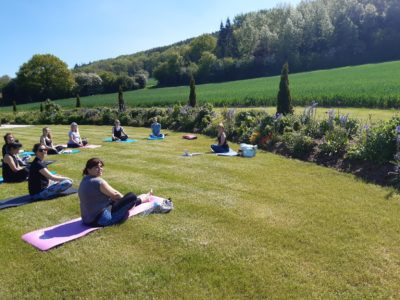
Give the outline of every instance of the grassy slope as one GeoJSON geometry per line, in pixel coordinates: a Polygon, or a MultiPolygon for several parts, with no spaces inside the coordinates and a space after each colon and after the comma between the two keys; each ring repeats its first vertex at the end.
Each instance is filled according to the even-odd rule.
{"type": "MultiPolygon", "coordinates": [[[[127,298],[189,299],[254,298],[396,298],[400,295],[399,280],[400,248],[398,243],[400,210],[400,198],[389,189],[362,182],[347,174],[339,173],[333,170],[259,151],[254,159],[227,158],[208,155],[186,158],[180,156],[184,149],[194,152],[206,152],[212,139],[201,136],[195,141],[181,140],[181,133],[171,133],[165,141],[158,142],[141,140],[137,143],[124,145],[104,143],[100,149],[84,150],[79,154],[59,156],[50,169],[73,178],[78,186],[81,171],[87,159],[95,155],[105,160],[105,179],[123,192],[133,191],[139,194],[153,188],[158,195],[172,197],[176,208],[171,214],[131,219],[123,225],[104,229],[45,253],[41,253],[23,242],[19,237],[24,233],[72,219],[79,215],[78,199],[75,195],[51,201],[36,203],[0,212],[0,237],[2,248],[0,259],[0,299],[40,298],[127,298]]],[[[33,144],[39,137],[40,127],[12,130],[25,145],[33,144]]],[[[81,134],[97,144],[111,128],[82,126],[81,134]]],[[[0,197],[4,198],[27,192],[26,183],[0,186],[0,197]]],[[[65,142],[67,126],[53,126],[55,141],[65,142]]],[[[125,128],[135,138],[147,136],[148,129],[125,128]]]]}
{"type": "MultiPolygon", "coordinates": [[[[334,99],[340,101],[343,107],[345,103],[356,102],[362,99],[382,99],[400,99],[400,86],[398,78],[400,77],[400,61],[356,66],[294,74],[290,74],[290,83],[293,100],[304,100],[307,104],[313,100],[322,101],[326,99],[334,99]]],[[[253,99],[275,101],[279,84],[279,75],[274,77],[260,78],[214,84],[197,85],[196,90],[198,101],[205,102],[230,104],[235,103],[244,103],[245,99],[253,99]]],[[[190,89],[186,86],[177,87],[141,90],[124,93],[124,99],[129,106],[138,106],[165,105],[180,102],[186,104],[190,89]]],[[[83,107],[106,106],[112,106],[117,104],[117,94],[108,94],[80,98],[83,107]]],[[[56,101],[63,107],[75,107],[75,99],[65,99],[56,101]]],[[[39,109],[40,103],[17,106],[20,110],[39,109]]],[[[0,109],[4,111],[11,111],[11,107],[0,109]]]]}

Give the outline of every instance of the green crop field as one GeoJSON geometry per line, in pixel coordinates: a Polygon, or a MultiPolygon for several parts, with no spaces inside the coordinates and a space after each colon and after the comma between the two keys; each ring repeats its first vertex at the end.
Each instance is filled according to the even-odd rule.
{"type": "MultiPolygon", "coordinates": [[[[150,129],[126,127],[127,134],[140,141],[132,144],[105,143],[101,140],[110,133],[110,126],[80,126],[81,135],[87,137],[91,143],[102,144],[102,148],[82,150],[79,154],[51,157],[57,161],[48,168],[73,179],[75,187],[79,185],[84,164],[91,157],[100,157],[105,161],[104,178],[123,193],[130,191],[140,194],[152,189],[158,195],[172,198],[176,209],[169,214],[134,217],[121,225],[103,229],[44,253],[35,249],[20,239],[24,233],[61,223],[79,216],[79,201],[77,195],[37,202],[16,208],[2,210],[0,214],[0,238],[1,242],[0,269],[0,299],[268,299],[336,299],[395,299],[400,295],[400,255],[398,237],[400,230],[400,197],[391,189],[365,183],[349,174],[260,151],[255,158],[219,157],[209,154],[191,157],[181,157],[184,149],[194,152],[207,152],[213,139],[203,136],[194,141],[182,140],[181,133],[173,132],[163,141],[148,141],[143,139],[150,129]]],[[[41,125],[11,130],[27,149],[40,138],[41,125]]],[[[0,199],[27,193],[27,183],[0,185],[0,199]]],[[[54,140],[59,143],[66,143],[69,126],[52,126],[54,140]]]]}
{"type": "MultiPolygon", "coordinates": [[[[302,106],[308,105],[312,101],[317,101],[321,105],[329,107],[334,106],[361,107],[400,107],[400,61],[365,65],[293,74],[289,74],[290,86],[294,104],[302,106]]],[[[199,103],[208,102],[218,106],[257,106],[261,105],[274,106],[279,84],[279,76],[261,78],[212,84],[196,85],[197,98],[199,103]]],[[[184,85],[179,87],[159,88],[153,88],[123,93],[125,101],[129,106],[165,106],[177,103],[186,103],[189,95],[189,87],[184,85]]],[[[83,107],[109,106],[115,106],[117,102],[117,94],[105,94],[80,98],[83,107]]],[[[71,108],[75,106],[75,98],[55,101],[61,106],[71,108]]],[[[38,110],[40,103],[18,105],[18,110],[38,110]]],[[[1,108],[2,111],[11,111],[11,107],[1,108]]],[[[151,81],[152,86],[155,81],[151,81]]]]}

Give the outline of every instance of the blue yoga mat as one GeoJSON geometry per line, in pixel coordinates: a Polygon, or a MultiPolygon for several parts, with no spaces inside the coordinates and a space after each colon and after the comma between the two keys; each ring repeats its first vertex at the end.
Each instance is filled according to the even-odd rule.
{"type": "Polygon", "coordinates": [[[114,142],[127,143],[133,143],[138,141],[135,139],[129,139],[122,141],[121,140],[113,141],[112,140],[111,138],[106,138],[102,140],[105,142],[114,142]]]}
{"type": "Polygon", "coordinates": [[[162,140],[166,137],[165,136],[163,133],[162,136],[158,137],[151,135],[146,139],[148,140],[162,140]]]}
{"type": "Polygon", "coordinates": [[[30,151],[25,151],[17,154],[21,156],[23,156],[21,157],[28,155],[32,155],[30,156],[35,155],[35,153],[30,151]]]}

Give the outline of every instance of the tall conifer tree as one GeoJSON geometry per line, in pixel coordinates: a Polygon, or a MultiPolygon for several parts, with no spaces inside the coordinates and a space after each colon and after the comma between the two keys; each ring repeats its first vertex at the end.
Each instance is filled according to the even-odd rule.
{"type": "Polygon", "coordinates": [[[79,93],[78,92],[76,99],[76,107],[79,108],[81,107],[81,105],[79,93]]]}
{"type": "Polygon", "coordinates": [[[189,100],[189,104],[191,107],[195,107],[196,105],[196,98],[195,85],[195,81],[193,76],[192,74],[190,81],[190,89],[189,100]]]}
{"type": "Polygon", "coordinates": [[[119,86],[118,99],[118,103],[119,111],[120,113],[125,111],[125,102],[124,102],[122,86],[119,86]]]}
{"type": "Polygon", "coordinates": [[[277,98],[277,113],[283,114],[284,115],[293,113],[293,110],[291,96],[290,92],[288,75],[289,69],[287,61],[283,66],[282,69],[280,82],[279,86],[279,90],[277,98]]]}

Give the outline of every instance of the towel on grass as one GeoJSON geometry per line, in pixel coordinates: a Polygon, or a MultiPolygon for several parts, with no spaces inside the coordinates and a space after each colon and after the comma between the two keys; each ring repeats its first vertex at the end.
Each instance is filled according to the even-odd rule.
{"type": "Polygon", "coordinates": [[[238,154],[237,152],[231,149],[229,149],[229,152],[220,153],[216,153],[216,155],[221,156],[237,156],[238,154]]]}

